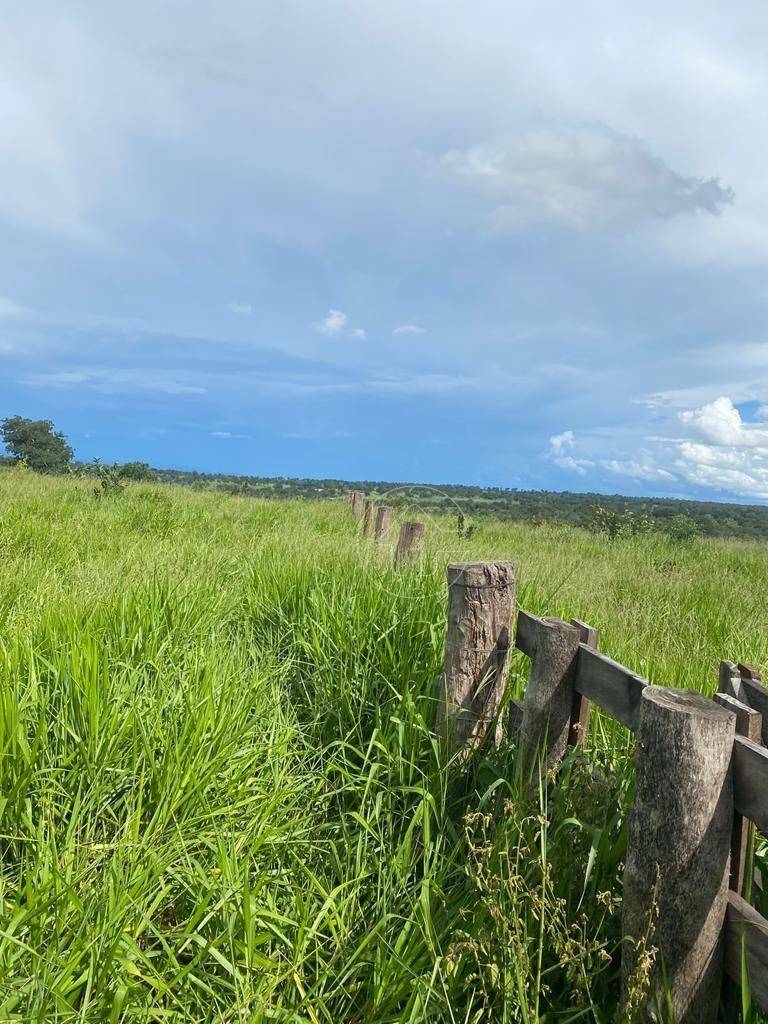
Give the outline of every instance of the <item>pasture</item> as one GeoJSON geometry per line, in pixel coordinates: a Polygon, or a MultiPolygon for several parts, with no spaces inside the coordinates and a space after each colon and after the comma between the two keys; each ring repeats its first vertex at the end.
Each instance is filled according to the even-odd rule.
{"type": "MultiPolygon", "coordinates": [[[[327,1024],[613,1021],[618,997],[621,872],[632,780],[632,741],[625,729],[595,713],[585,756],[571,755],[556,783],[533,801],[518,781],[514,746],[451,763],[434,738],[435,680],[442,666],[447,560],[510,559],[518,568],[517,605],[534,613],[581,618],[600,629],[600,649],[656,683],[714,692],[720,658],[768,667],[767,548],[756,542],[701,540],[676,545],[659,534],[611,540],[573,528],[478,520],[472,539],[459,539],[449,517],[428,520],[425,555],[416,566],[395,570],[388,555],[361,539],[346,502],[260,501],[163,485],[133,485],[122,494],[97,498],[89,481],[49,478],[10,468],[0,478],[0,1020],[76,1022],[271,1022],[327,1024]]],[[[513,656],[510,696],[524,686],[526,659],[513,656]]]]}

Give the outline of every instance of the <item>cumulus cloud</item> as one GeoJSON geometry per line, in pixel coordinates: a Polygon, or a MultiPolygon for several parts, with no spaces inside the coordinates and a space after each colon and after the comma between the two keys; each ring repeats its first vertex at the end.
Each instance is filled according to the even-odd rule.
{"type": "Polygon", "coordinates": [[[231,302],[227,308],[232,314],[242,316],[249,316],[253,314],[254,308],[252,304],[239,302],[231,302]]]}
{"type": "Polygon", "coordinates": [[[702,213],[716,215],[733,202],[734,192],[714,178],[685,177],[652,153],[646,141],[616,131],[602,124],[586,124],[534,130],[490,144],[448,151],[441,162],[463,182],[497,202],[492,214],[492,226],[500,231],[517,230],[536,223],[549,223],[573,229],[605,229],[629,227],[648,220],[669,219],[682,214],[702,213]]]}
{"type": "Polygon", "coordinates": [[[349,332],[349,337],[356,340],[366,340],[366,333],[364,329],[360,328],[355,328],[349,332]]]}
{"type": "Polygon", "coordinates": [[[559,467],[576,473],[580,475],[585,475],[587,469],[593,467],[594,463],[587,459],[578,459],[569,453],[576,446],[576,439],[573,430],[567,430],[559,434],[551,436],[549,440],[550,445],[549,456],[553,463],[559,467]]]}
{"type": "Polygon", "coordinates": [[[327,336],[337,336],[342,333],[347,323],[348,317],[344,312],[335,309],[331,309],[323,320],[315,326],[318,332],[327,336]]]}
{"type": "Polygon", "coordinates": [[[762,500],[768,500],[768,424],[746,425],[739,411],[728,397],[723,396],[696,409],[678,413],[678,420],[692,438],[678,439],[675,443],[677,455],[674,466],[684,479],[699,486],[762,500]]]}
{"type": "Polygon", "coordinates": [[[679,412],[679,421],[694,434],[715,445],[746,447],[768,447],[768,427],[764,426],[750,428],[744,424],[740,413],[729,397],[721,396],[712,402],[692,411],[679,412]]]}
{"type": "Polygon", "coordinates": [[[673,473],[659,465],[651,452],[643,451],[636,457],[625,459],[604,459],[599,462],[600,467],[611,473],[646,482],[673,482],[676,478],[673,473]]]}
{"type": "Polygon", "coordinates": [[[412,324],[405,324],[397,327],[392,331],[393,335],[419,335],[427,333],[426,328],[412,324]]]}

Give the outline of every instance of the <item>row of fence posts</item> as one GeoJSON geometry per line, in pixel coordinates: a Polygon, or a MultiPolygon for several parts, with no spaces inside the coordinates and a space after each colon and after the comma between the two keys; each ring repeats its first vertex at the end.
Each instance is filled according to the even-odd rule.
{"type": "MultiPolygon", "coordinates": [[[[377,545],[382,545],[390,539],[394,518],[394,509],[389,506],[376,506],[372,499],[365,499],[362,493],[354,491],[349,493],[349,499],[355,519],[362,522],[362,537],[368,539],[373,537],[377,545]]],[[[424,524],[416,521],[405,521],[400,524],[394,558],[395,564],[417,561],[423,550],[425,531],[424,524]]]]}
{"type": "MultiPolygon", "coordinates": [[[[649,950],[640,940],[652,933],[650,943],[660,950],[653,968],[647,1005],[635,1019],[654,1022],[666,980],[676,1024],[711,1024],[716,1020],[722,983],[723,941],[732,839],[736,859],[731,869],[743,878],[743,827],[739,819],[734,826],[733,792],[729,777],[736,717],[699,693],[648,685],[641,691],[637,740],[635,795],[629,818],[622,917],[622,1002],[625,1009],[649,950]]],[[[580,644],[596,649],[597,631],[579,620],[539,619],[524,701],[508,703],[509,713],[502,719],[515,617],[515,566],[509,562],[478,562],[447,565],[448,605],[443,675],[440,680],[438,729],[447,745],[456,752],[500,739],[505,729],[515,738],[530,770],[554,771],[569,747],[585,743],[589,726],[589,701],[574,690],[574,674],[580,644]]],[[[754,721],[743,725],[754,732],[754,721]]]]}

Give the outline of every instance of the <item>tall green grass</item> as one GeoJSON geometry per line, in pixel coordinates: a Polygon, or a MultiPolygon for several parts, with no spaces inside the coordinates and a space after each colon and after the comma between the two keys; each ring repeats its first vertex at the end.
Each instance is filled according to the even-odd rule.
{"type": "MultiPolygon", "coordinates": [[[[571,756],[556,784],[533,798],[519,781],[513,747],[460,763],[448,763],[433,735],[435,680],[442,662],[446,560],[504,557],[518,563],[518,604],[535,612],[581,617],[600,628],[602,649],[657,682],[713,691],[720,657],[768,664],[766,607],[761,595],[768,554],[757,544],[705,542],[675,547],[660,537],[607,541],[574,530],[481,522],[470,542],[453,537],[449,521],[430,523],[428,551],[421,565],[398,573],[359,539],[346,505],[263,502],[165,487],[135,486],[115,498],[97,500],[86,482],[45,478],[16,470],[0,472],[0,1021],[119,1022],[243,1021],[320,1023],[612,1021],[618,995],[621,876],[626,808],[631,797],[631,741],[622,728],[597,715],[587,756],[571,756]]],[[[510,690],[522,692],[527,666],[515,655],[510,690]]]]}

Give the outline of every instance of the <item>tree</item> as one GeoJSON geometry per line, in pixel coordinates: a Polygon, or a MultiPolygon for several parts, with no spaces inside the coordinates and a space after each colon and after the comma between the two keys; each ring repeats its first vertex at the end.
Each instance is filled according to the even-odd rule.
{"type": "Polygon", "coordinates": [[[146,462],[132,461],[122,465],[119,474],[121,478],[138,481],[156,480],[156,474],[146,462]]]}
{"type": "Polygon", "coordinates": [[[681,513],[672,516],[664,523],[664,530],[670,540],[680,543],[690,542],[696,538],[701,532],[699,525],[687,515],[681,513]]]}
{"type": "Polygon", "coordinates": [[[53,430],[53,423],[49,420],[34,420],[15,416],[3,419],[0,423],[0,431],[5,446],[14,462],[24,461],[33,470],[43,473],[60,473],[65,472],[73,456],[73,451],[62,432],[53,430]]]}

